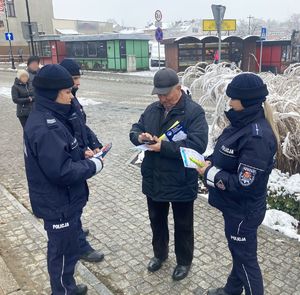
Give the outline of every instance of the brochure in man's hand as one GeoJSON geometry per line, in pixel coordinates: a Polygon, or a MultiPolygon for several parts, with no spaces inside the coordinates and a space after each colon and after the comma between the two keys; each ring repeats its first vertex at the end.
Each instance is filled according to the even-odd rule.
{"type": "Polygon", "coordinates": [[[205,159],[203,155],[192,149],[183,147],[180,147],[180,151],[184,166],[187,168],[197,169],[198,168],[204,167],[205,159]]]}

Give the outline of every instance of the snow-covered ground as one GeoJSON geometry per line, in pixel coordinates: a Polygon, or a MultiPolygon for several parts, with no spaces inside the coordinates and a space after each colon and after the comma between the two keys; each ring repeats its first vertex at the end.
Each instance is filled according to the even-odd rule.
{"type": "Polygon", "coordinates": [[[286,213],[279,210],[274,209],[270,209],[268,210],[267,210],[265,218],[263,222],[264,225],[274,230],[278,231],[291,238],[297,239],[300,243],[300,234],[297,234],[297,228],[299,221],[294,218],[290,215],[286,213]]]}
{"type": "Polygon", "coordinates": [[[4,96],[9,97],[11,96],[11,88],[7,87],[0,87],[0,96],[4,96]]]}
{"type": "MultiPolygon", "coordinates": [[[[82,106],[96,105],[101,104],[103,103],[95,100],[97,99],[81,97],[78,99],[82,106]]],[[[11,88],[7,87],[0,87],[0,96],[11,97],[11,88]]]]}
{"type": "Polygon", "coordinates": [[[93,100],[95,99],[89,98],[81,97],[77,99],[79,100],[79,101],[82,106],[96,105],[101,104],[103,103],[101,102],[93,100]]]}

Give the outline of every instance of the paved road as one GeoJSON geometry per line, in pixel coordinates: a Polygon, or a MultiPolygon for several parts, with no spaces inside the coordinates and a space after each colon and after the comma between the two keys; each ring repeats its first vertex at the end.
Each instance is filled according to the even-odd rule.
{"type": "MultiPolygon", "coordinates": [[[[141,179],[139,169],[127,163],[133,155],[128,137],[128,132],[132,123],[136,121],[145,106],[155,99],[150,96],[151,86],[148,80],[108,74],[103,78],[84,76],[79,96],[102,103],[85,107],[90,125],[101,138],[103,142],[113,141],[113,149],[107,157],[104,171],[89,181],[91,194],[89,202],[84,212],[84,223],[91,231],[90,241],[95,248],[103,250],[106,255],[105,261],[99,264],[85,264],[88,270],[110,289],[113,294],[192,294],[196,289],[200,293],[210,287],[216,287],[224,284],[231,267],[230,258],[223,231],[223,221],[220,213],[208,205],[205,197],[199,197],[195,204],[195,257],[190,275],[183,282],[172,282],[171,275],[176,262],[173,252],[174,244],[171,240],[171,255],[161,270],[154,274],[147,273],[146,266],[152,256],[150,227],[147,214],[145,197],[141,193],[141,179]]],[[[13,273],[22,290],[28,294],[47,294],[48,288],[45,256],[46,240],[33,224],[32,220],[24,217],[24,212],[17,210],[5,193],[0,194],[0,246],[1,254],[13,273]]],[[[259,231],[259,259],[261,263],[267,294],[300,295],[300,270],[299,243],[262,227],[259,231]]],[[[20,125],[15,116],[15,108],[8,95],[0,94],[0,183],[14,196],[17,201],[30,211],[23,161],[22,144],[22,133],[20,125]]],[[[0,93],[7,93],[14,74],[1,72],[0,93]]],[[[173,234],[173,223],[170,217],[170,229],[173,234]]],[[[79,276],[79,280],[88,280],[83,276],[79,276]]]]}

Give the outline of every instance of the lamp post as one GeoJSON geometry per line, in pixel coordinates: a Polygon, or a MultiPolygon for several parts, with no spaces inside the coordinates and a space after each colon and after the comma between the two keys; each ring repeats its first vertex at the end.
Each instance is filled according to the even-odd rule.
{"type": "Polygon", "coordinates": [[[35,50],[33,42],[33,38],[32,27],[30,16],[29,7],[28,0],[24,0],[26,1],[26,5],[27,15],[28,21],[29,35],[30,39],[31,51],[32,55],[35,55],[35,50]]]}
{"type": "MultiPolygon", "coordinates": [[[[16,69],[14,61],[14,57],[12,47],[11,40],[9,37],[9,47],[11,62],[11,67],[12,69],[16,69]]],[[[8,18],[7,8],[6,4],[6,0],[4,2],[4,6],[6,21],[7,31],[10,32],[8,18]]]]}

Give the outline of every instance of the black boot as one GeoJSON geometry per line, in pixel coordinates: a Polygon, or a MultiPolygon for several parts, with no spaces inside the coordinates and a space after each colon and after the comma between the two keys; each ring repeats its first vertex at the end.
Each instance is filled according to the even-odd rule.
{"type": "Polygon", "coordinates": [[[104,258],[104,253],[100,252],[102,251],[97,251],[93,249],[81,255],[80,259],[89,262],[101,262],[104,258]]]}
{"type": "Polygon", "coordinates": [[[88,289],[86,285],[82,284],[79,284],[76,286],[77,288],[74,293],[74,295],[83,295],[87,294],[88,289]]]}
{"type": "Polygon", "coordinates": [[[172,276],[173,280],[178,281],[183,279],[188,275],[191,265],[185,266],[179,265],[178,264],[175,268],[172,276]]]}
{"type": "Polygon", "coordinates": [[[148,267],[148,271],[153,272],[154,272],[160,269],[163,263],[167,258],[163,259],[160,259],[156,257],[153,257],[149,262],[148,267]]]}
{"type": "Polygon", "coordinates": [[[224,288],[219,288],[215,289],[210,289],[207,293],[207,295],[231,295],[229,294],[226,292],[225,292],[224,288]]]}

